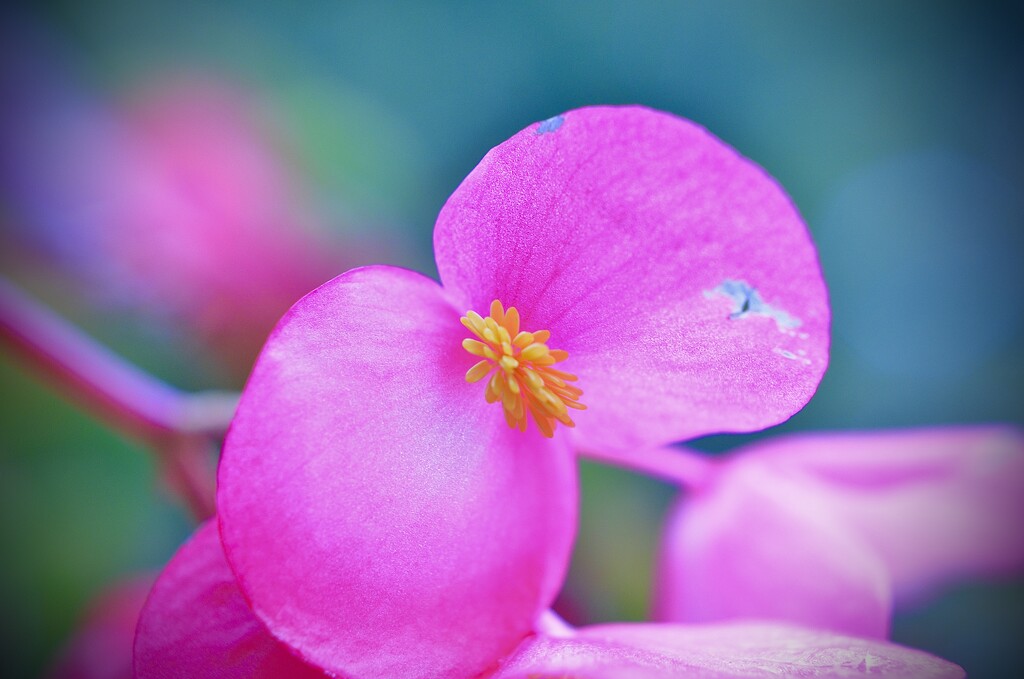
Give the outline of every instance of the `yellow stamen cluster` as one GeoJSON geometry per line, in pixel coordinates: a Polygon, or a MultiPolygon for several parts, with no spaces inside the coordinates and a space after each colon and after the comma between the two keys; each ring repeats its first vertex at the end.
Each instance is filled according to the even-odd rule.
{"type": "Polygon", "coordinates": [[[583,391],[567,383],[578,379],[575,375],[551,367],[569,357],[566,351],[549,349],[546,343],[550,337],[550,331],[520,332],[520,316],[515,306],[505,310],[499,300],[493,300],[490,309],[490,316],[485,318],[470,310],[460,321],[477,337],[464,339],[462,345],[469,353],[483,358],[466,373],[466,382],[475,383],[490,375],[485,391],[485,398],[488,403],[501,402],[506,420],[510,427],[525,431],[528,411],[544,436],[552,437],[557,423],[572,427],[576,426],[568,414],[568,409],[583,410],[587,407],[577,401],[583,391]]]}

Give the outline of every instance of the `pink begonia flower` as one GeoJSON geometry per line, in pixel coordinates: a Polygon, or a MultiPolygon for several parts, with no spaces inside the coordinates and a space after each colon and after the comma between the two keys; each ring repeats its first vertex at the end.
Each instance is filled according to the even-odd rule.
{"type": "Polygon", "coordinates": [[[665,530],[655,603],[657,618],[665,621],[700,622],[745,618],[777,619],[867,637],[887,636],[894,603],[914,600],[954,581],[1024,572],[1024,436],[1012,427],[982,426],[890,432],[794,435],[756,443],[725,459],[706,487],[684,494],[671,512],[665,530]]]}
{"type": "MultiPolygon", "coordinates": [[[[868,675],[910,679],[957,679],[965,675],[956,665],[915,650],[875,640],[865,640],[775,623],[749,623],[700,626],[645,624],[603,625],[573,630],[548,612],[537,623],[546,631],[527,637],[507,658],[493,657],[494,670],[478,675],[469,661],[458,677],[489,676],[498,679],[557,677],[664,679],[682,676],[701,676],[709,679],[747,677],[854,677],[868,675]]],[[[248,608],[220,547],[216,522],[210,521],[180,549],[156,583],[141,617],[136,638],[134,666],[137,679],[169,679],[216,676],[221,679],[301,679],[330,676],[298,660],[284,644],[275,640],[248,608]]],[[[434,676],[427,668],[415,668],[394,677],[434,676]]]]}
{"type": "Polygon", "coordinates": [[[144,603],[153,584],[154,576],[146,575],[122,582],[105,592],[91,604],[84,620],[68,642],[61,650],[51,670],[46,676],[52,679],[132,679],[132,652],[137,622],[144,603]]]}
{"type": "Polygon", "coordinates": [[[529,127],[488,153],[441,209],[433,239],[442,285],[417,273],[383,266],[351,270],[298,301],[273,332],[251,374],[226,442],[219,472],[218,509],[226,555],[256,616],[303,658],[331,672],[361,676],[462,676],[478,673],[514,649],[561,587],[575,533],[577,498],[573,446],[626,450],[717,432],[759,429],[789,417],[810,398],[827,364],[829,309],[815,251],[802,221],[782,189],[761,169],[696,125],[670,115],[638,107],[579,109],[529,127]]]}

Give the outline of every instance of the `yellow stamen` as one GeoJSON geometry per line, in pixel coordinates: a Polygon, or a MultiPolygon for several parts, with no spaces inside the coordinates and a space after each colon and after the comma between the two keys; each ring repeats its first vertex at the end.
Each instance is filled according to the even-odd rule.
{"type": "Polygon", "coordinates": [[[474,383],[484,378],[493,369],[493,365],[489,360],[484,360],[479,362],[475,365],[467,372],[466,377],[467,382],[474,383]]]}
{"type": "Polygon", "coordinates": [[[549,331],[526,332],[520,329],[520,315],[515,307],[504,308],[497,298],[490,305],[489,316],[485,318],[470,310],[460,321],[476,337],[463,340],[464,350],[481,359],[466,374],[467,383],[479,382],[489,375],[484,393],[487,403],[501,402],[506,421],[511,428],[525,431],[528,413],[544,436],[553,437],[556,424],[575,427],[567,409],[584,410],[586,406],[578,402],[583,390],[566,383],[578,381],[576,375],[551,367],[569,358],[565,350],[552,350],[546,345],[551,336],[549,331]]]}

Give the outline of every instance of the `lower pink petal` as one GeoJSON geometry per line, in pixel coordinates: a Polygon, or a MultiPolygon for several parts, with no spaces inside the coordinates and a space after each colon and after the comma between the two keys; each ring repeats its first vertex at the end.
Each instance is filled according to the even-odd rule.
{"type": "Polygon", "coordinates": [[[734,679],[770,677],[829,678],[883,676],[895,679],[960,679],[966,675],[960,667],[926,653],[878,640],[869,640],[775,623],[749,622],[711,625],[623,624],[602,625],[578,630],[577,634],[568,638],[534,637],[524,643],[494,677],[498,679],[521,679],[547,677],[584,676],[588,679],[665,679],[673,677],[699,677],[703,679],[734,679]]]}
{"type": "Polygon", "coordinates": [[[155,584],[140,617],[135,639],[134,662],[136,679],[191,679],[201,677],[216,677],[220,679],[303,679],[325,678],[325,674],[296,658],[286,646],[275,640],[259,622],[248,607],[225,560],[215,519],[200,527],[190,541],[179,550],[155,584]]]}
{"type": "Polygon", "coordinates": [[[674,509],[665,530],[656,598],[657,616],[664,621],[698,622],[755,618],[780,620],[867,637],[884,637],[888,631],[892,597],[885,567],[872,551],[792,484],[783,484],[757,469],[735,468],[724,472],[713,486],[681,501],[674,509]]]}
{"type": "Polygon", "coordinates": [[[386,266],[354,270],[317,289],[298,302],[274,331],[252,373],[227,440],[219,472],[218,507],[226,554],[253,609],[274,635],[325,670],[362,677],[469,676],[487,669],[529,633],[534,618],[552,602],[564,577],[575,529],[576,479],[574,461],[563,438],[548,441],[532,430],[524,434],[507,427],[498,405],[485,403],[482,384],[466,384],[465,372],[476,360],[460,346],[467,332],[437,284],[419,274],[386,266]]]}

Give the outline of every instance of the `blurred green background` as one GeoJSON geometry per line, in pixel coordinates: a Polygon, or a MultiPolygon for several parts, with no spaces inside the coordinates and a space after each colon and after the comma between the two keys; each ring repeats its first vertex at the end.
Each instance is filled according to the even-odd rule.
{"type": "MultiPolygon", "coordinates": [[[[261,119],[273,123],[307,200],[338,244],[387,241],[381,258],[434,274],[430,231],[443,201],[488,149],[532,122],[587,103],[640,103],[693,119],[766,168],[794,197],[817,241],[834,306],[833,349],[829,372],[812,404],[777,431],[915,426],[949,423],[1024,422],[1023,282],[1024,13],[1017,4],[914,2],[680,2],[360,3],[174,2],[98,2],[49,2],[16,12],[18,31],[32,34],[23,51],[6,50],[7,60],[40,58],[82,96],[110,108],[168,74],[189,74],[243,89],[261,102],[261,119]]],[[[159,568],[191,529],[187,515],[160,490],[148,451],[120,437],[69,404],[5,353],[0,360],[0,625],[4,676],[37,676],[99,588],[140,570],[159,568]]],[[[15,194],[0,195],[5,273],[138,365],[183,388],[239,388],[245,369],[233,371],[185,325],[169,323],[141,305],[113,304],[69,274],[91,245],[73,246],[71,256],[46,244],[15,194]]],[[[663,484],[586,463],[583,470],[583,519],[565,604],[580,621],[644,618],[659,522],[674,492],[663,484]]],[[[1019,582],[965,584],[926,608],[899,616],[894,638],[960,662],[973,677],[1015,676],[1023,660],[1024,586],[1019,582]]],[[[756,436],[705,438],[697,446],[718,453],[756,436]]],[[[334,275],[353,263],[339,259],[334,275]]]]}

